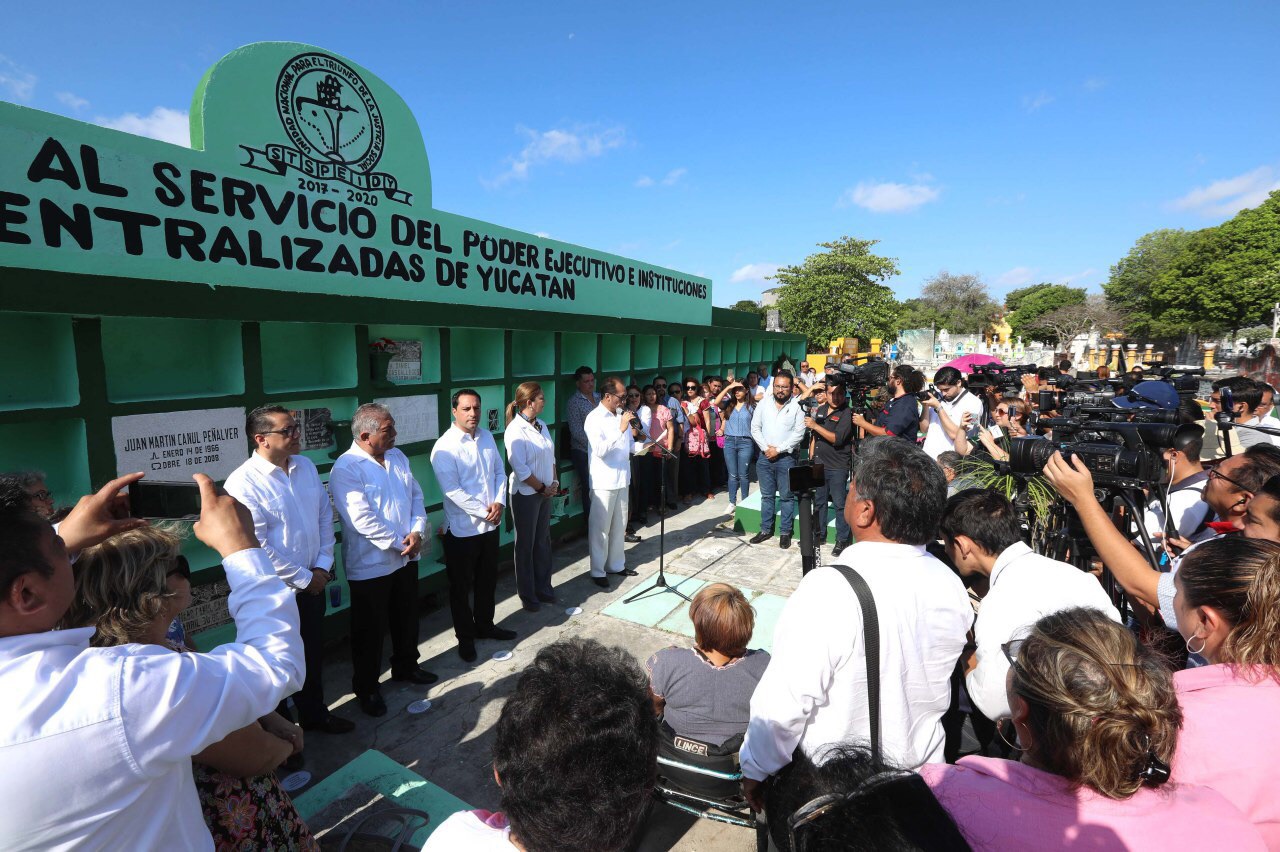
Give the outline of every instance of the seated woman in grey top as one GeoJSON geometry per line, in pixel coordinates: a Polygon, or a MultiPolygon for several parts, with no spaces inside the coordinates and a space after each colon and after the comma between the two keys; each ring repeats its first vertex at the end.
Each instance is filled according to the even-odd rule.
{"type": "Polygon", "coordinates": [[[754,628],[754,611],[741,592],[730,584],[716,583],[705,587],[695,594],[688,610],[695,629],[695,648],[668,647],[655,653],[647,662],[655,712],[664,716],[664,728],[669,733],[717,746],[740,739],[748,727],[750,699],[771,658],[765,650],[747,650],[754,628]]]}

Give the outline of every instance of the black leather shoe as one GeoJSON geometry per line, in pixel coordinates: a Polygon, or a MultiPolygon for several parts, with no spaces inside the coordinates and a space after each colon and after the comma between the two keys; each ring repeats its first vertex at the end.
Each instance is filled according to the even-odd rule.
{"type": "Polygon", "coordinates": [[[387,712],[387,707],[383,699],[379,693],[375,692],[368,695],[359,697],[359,702],[362,710],[365,714],[376,717],[384,716],[387,712]]]}
{"type": "Polygon", "coordinates": [[[303,768],[305,761],[303,753],[299,753],[291,755],[283,761],[282,768],[288,772],[295,772],[303,768]]]}
{"type": "Polygon", "coordinates": [[[615,572],[606,572],[613,576],[638,576],[638,572],[629,568],[625,568],[621,571],[615,572]]]}
{"type": "Polygon", "coordinates": [[[420,685],[428,685],[437,682],[439,679],[437,675],[428,671],[421,667],[416,667],[415,669],[401,673],[393,673],[391,680],[409,682],[420,685]]]}
{"type": "Polygon", "coordinates": [[[780,536],[779,543],[779,547],[782,549],[789,549],[792,542],[792,534],[784,534],[780,536]]]}
{"type": "Polygon", "coordinates": [[[598,577],[592,576],[591,578],[592,582],[599,586],[603,588],[610,588],[610,585],[606,577],[598,577]]]}
{"type": "Polygon", "coordinates": [[[640,536],[636,534],[632,533],[626,533],[624,536],[624,541],[628,543],[637,543],[642,540],[640,536]]]}
{"type": "Polygon", "coordinates": [[[525,612],[536,613],[540,611],[540,604],[536,602],[532,602],[522,601],[522,607],[525,612]]]}
{"type": "Polygon", "coordinates": [[[764,542],[773,536],[772,532],[760,531],[749,540],[749,544],[758,544],[764,542]]]}
{"type": "Polygon", "coordinates": [[[352,721],[330,713],[323,721],[316,723],[305,723],[300,726],[306,731],[317,731],[332,734],[343,734],[354,730],[355,725],[352,721]]]}
{"type": "Polygon", "coordinates": [[[470,663],[475,661],[477,657],[474,641],[471,639],[459,639],[458,652],[459,656],[466,662],[470,663]]]}
{"type": "Polygon", "coordinates": [[[516,639],[517,633],[513,630],[493,626],[477,631],[477,638],[501,640],[507,640],[516,639]]]}
{"type": "Polygon", "coordinates": [[[550,604],[555,604],[560,603],[558,599],[555,595],[545,596],[539,595],[538,599],[541,603],[550,604]]]}
{"type": "Polygon", "coordinates": [[[847,541],[842,542],[838,541],[833,547],[831,557],[837,557],[852,543],[847,541]]]}

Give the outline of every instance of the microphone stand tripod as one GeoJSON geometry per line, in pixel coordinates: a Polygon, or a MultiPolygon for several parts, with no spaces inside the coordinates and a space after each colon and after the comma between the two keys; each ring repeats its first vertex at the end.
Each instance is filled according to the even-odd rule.
{"type": "Polygon", "coordinates": [[[643,446],[642,451],[646,453],[652,448],[657,448],[664,460],[659,472],[660,490],[659,514],[660,520],[659,547],[659,572],[653,584],[646,588],[639,590],[623,601],[624,605],[634,601],[647,593],[655,591],[674,593],[686,601],[692,600],[677,588],[668,584],[664,571],[665,543],[665,516],[668,511],[665,497],[666,491],[666,479],[664,467],[666,459],[677,458],[674,453],[657,441],[651,441],[643,446]]]}

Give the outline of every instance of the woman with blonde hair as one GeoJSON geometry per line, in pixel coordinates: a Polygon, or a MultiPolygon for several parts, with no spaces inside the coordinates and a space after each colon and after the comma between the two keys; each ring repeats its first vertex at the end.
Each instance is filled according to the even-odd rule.
{"type": "Polygon", "coordinates": [[[504,435],[504,444],[512,472],[510,488],[512,513],[515,526],[514,559],[518,593],[525,611],[538,612],[541,604],[557,602],[550,580],[553,568],[550,532],[551,501],[558,495],[559,485],[556,475],[555,447],[547,426],[539,417],[545,407],[545,396],[539,383],[528,381],[517,386],[515,398],[506,408],[507,425],[504,435]]]}
{"type": "MultiPolygon", "coordinates": [[[[182,537],[175,528],[157,525],[122,533],[82,552],[74,565],[75,598],[61,626],[96,628],[90,644],[98,648],[137,643],[164,646],[180,653],[189,650],[166,639],[166,631],[175,617],[191,603],[190,568],[181,551],[182,537]]],[[[319,847],[273,773],[285,760],[303,748],[302,730],[274,712],[202,751],[192,758],[193,775],[205,821],[217,848],[292,849],[315,850],[319,847]]]]}
{"type": "Polygon", "coordinates": [[[663,716],[663,730],[670,737],[681,736],[704,742],[723,753],[736,752],[748,727],[751,696],[771,659],[767,651],[747,649],[754,630],[754,610],[738,588],[724,583],[715,583],[704,587],[695,594],[689,607],[689,615],[694,627],[696,645],[692,648],[672,646],[653,654],[646,663],[656,714],[663,716]]]}
{"type": "Polygon", "coordinates": [[[1190,779],[1218,790],[1252,820],[1270,849],[1280,849],[1280,735],[1274,724],[1280,717],[1280,542],[1227,535],[1201,544],[1186,552],[1174,580],[1176,621],[1190,653],[1202,655],[1210,665],[1175,672],[1174,681],[1185,722],[1173,764],[1174,777],[1190,779]]]}
{"type": "Polygon", "coordinates": [[[956,765],[925,765],[919,771],[975,850],[1108,848],[1138,850],[1208,847],[1237,850],[1265,848],[1256,829],[1239,810],[1193,775],[1169,780],[1182,719],[1170,673],[1158,654],[1140,645],[1129,630],[1095,609],[1073,608],[1043,617],[1025,635],[1002,646],[1010,665],[1007,690],[1021,763],[975,756],[962,758],[956,765]]]}

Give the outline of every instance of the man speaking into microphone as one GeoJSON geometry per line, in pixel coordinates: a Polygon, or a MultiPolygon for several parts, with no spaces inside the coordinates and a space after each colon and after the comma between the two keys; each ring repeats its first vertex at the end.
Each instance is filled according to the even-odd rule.
{"type": "Polygon", "coordinates": [[[634,576],[637,572],[626,568],[624,562],[625,528],[629,510],[630,455],[632,450],[634,413],[625,409],[626,387],[617,376],[610,376],[604,381],[600,403],[587,416],[584,426],[589,448],[589,474],[591,493],[591,509],[588,521],[591,577],[597,585],[608,589],[607,574],[634,576]]]}

